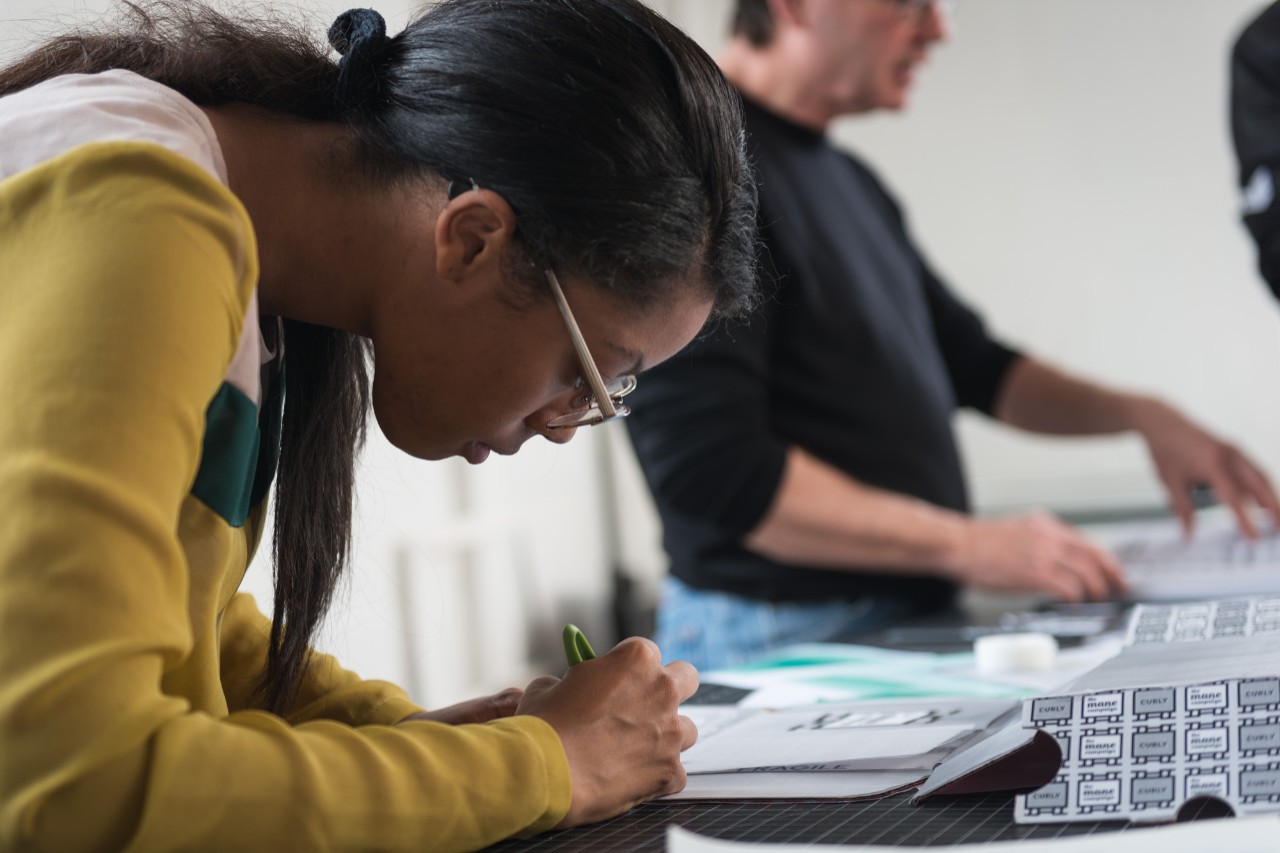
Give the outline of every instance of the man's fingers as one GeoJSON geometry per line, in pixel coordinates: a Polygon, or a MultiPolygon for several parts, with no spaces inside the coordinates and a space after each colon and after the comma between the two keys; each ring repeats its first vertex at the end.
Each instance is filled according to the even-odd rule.
{"type": "Polygon", "coordinates": [[[1060,583],[1067,588],[1062,592],[1064,601],[1073,602],[1085,600],[1106,600],[1115,596],[1118,592],[1127,588],[1123,569],[1111,553],[1085,537],[1077,530],[1063,524],[1055,558],[1055,567],[1060,583]]]}
{"type": "Polygon", "coordinates": [[[1106,598],[1109,592],[1109,586],[1102,569],[1091,550],[1084,546],[1076,546],[1073,550],[1064,556],[1061,561],[1063,568],[1074,576],[1080,591],[1080,595],[1083,600],[1098,600],[1106,598]]]}
{"type": "Polygon", "coordinates": [[[1047,571],[1043,573],[1042,584],[1043,588],[1057,599],[1065,603],[1076,603],[1082,600],[1085,595],[1085,588],[1081,578],[1069,560],[1064,555],[1053,560],[1047,571]]]}
{"type": "Polygon", "coordinates": [[[1241,455],[1234,458],[1234,468],[1243,487],[1252,497],[1270,516],[1274,524],[1280,525],[1280,497],[1276,493],[1272,485],[1264,473],[1251,464],[1246,458],[1241,455]]]}
{"type": "Polygon", "coordinates": [[[1085,545],[1089,548],[1102,571],[1103,576],[1108,586],[1107,597],[1113,597],[1128,590],[1127,577],[1123,567],[1112,553],[1092,542],[1086,541],[1085,545]]]}
{"type": "Polygon", "coordinates": [[[1258,532],[1251,516],[1243,492],[1229,476],[1221,474],[1211,480],[1210,484],[1217,496],[1219,501],[1230,508],[1237,521],[1238,526],[1247,539],[1254,542],[1258,537],[1258,532]]]}
{"type": "Polygon", "coordinates": [[[1187,485],[1180,480],[1172,477],[1161,476],[1170,499],[1173,511],[1180,521],[1185,536],[1189,537],[1194,527],[1194,508],[1187,485]]]}

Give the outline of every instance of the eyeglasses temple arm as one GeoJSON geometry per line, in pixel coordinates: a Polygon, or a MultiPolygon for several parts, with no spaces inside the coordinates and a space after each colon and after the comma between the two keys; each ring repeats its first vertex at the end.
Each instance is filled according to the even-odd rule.
{"type": "Polygon", "coordinates": [[[616,413],[612,400],[572,313],[557,278],[552,270],[546,269],[545,275],[557,304],[558,308],[564,319],[583,370],[586,374],[586,378],[601,412],[605,417],[612,418],[616,413]]]}

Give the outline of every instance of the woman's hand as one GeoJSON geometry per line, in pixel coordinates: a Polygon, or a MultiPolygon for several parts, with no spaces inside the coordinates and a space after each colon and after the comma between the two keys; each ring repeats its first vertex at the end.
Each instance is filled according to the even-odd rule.
{"type": "Polygon", "coordinates": [[[569,763],[573,788],[571,807],[559,827],[595,822],[620,814],[642,802],[683,789],[687,779],[679,755],[696,741],[697,731],[691,720],[678,714],[678,705],[696,690],[698,679],[695,668],[680,660],[663,667],[658,647],[647,639],[633,638],[621,642],[607,655],[572,666],[563,678],[544,677],[528,685],[515,713],[540,716],[560,735],[569,763]]]}
{"type": "Polygon", "coordinates": [[[509,688],[499,693],[462,702],[436,710],[414,713],[400,722],[419,721],[433,721],[456,725],[475,723],[482,723],[513,715],[524,693],[521,688],[509,688]]]}

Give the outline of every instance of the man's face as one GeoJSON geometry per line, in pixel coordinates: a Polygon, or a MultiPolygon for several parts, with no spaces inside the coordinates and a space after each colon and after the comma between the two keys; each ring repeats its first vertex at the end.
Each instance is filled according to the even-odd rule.
{"type": "Polygon", "coordinates": [[[897,0],[807,0],[807,26],[814,50],[813,58],[826,88],[825,94],[834,115],[847,114],[879,109],[899,109],[906,105],[917,67],[925,61],[929,46],[948,37],[947,12],[937,0],[923,5],[897,0]]]}

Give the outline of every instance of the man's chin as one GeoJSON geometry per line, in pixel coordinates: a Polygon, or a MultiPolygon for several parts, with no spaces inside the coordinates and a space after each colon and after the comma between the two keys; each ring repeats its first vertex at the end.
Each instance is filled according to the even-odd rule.
{"type": "Polygon", "coordinates": [[[912,89],[908,83],[900,83],[883,92],[878,100],[878,109],[897,112],[906,108],[909,104],[912,89]]]}

